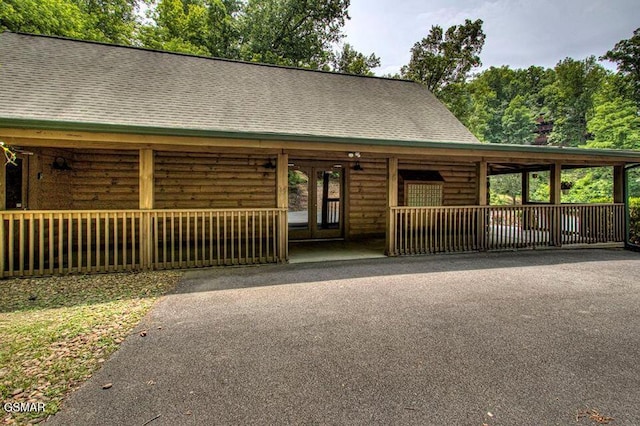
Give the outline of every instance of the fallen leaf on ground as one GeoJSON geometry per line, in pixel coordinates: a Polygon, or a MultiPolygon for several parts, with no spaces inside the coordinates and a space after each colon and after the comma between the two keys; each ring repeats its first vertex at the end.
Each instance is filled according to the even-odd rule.
{"type": "Polygon", "coordinates": [[[579,422],[583,418],[587,418],[592,421],[598,424],[608,424],[614,420],[614,418],[600,414],[596,409],[585,409],[587,410],[578,411],[576,415],[576,422],[579,422]]]}

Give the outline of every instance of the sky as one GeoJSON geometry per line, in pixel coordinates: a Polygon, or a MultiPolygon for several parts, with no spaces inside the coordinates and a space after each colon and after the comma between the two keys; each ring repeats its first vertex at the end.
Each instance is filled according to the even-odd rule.
{"type": "MultiPolygon", "coordinates": [[[[412,45],[426,36],[434,24],[445,28],[464,23],[465,19],[482,19],[486,40],[480,57],[483,64],[481,70],[493,66],[508,65],[512,68],[527,68],[532,65],[552,67],[565,58],[583,59],[591,55],[599,57],[621,40],[632,36],[635,29],[640,27],[640,0],[410,0],[352,0],[348,11],[351,18],[345,25],[346,38],[342,42],[349,43],[357,50],[366,54],[374,53],[381,58],[381,66],[373,71],[378,75],[393,74],[409,62],[412,45]]],[[[615,70],[615,64],[602,62],[606,68],[615,70]]]]}

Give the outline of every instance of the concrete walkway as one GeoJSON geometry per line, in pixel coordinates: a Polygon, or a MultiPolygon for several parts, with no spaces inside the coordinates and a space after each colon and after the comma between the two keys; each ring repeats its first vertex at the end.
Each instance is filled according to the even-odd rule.
{"type": "Polygon", "coordinates": [[[575,250],[438,256],[189,271],[174,295],[164,298],[140,326],[149,330],[146,338],[134,333],[94,377],[71,396],[60,413],[48,422],[55,425],[352,424],[489,425],[597,424],[576,414],[590,409],[615,419],[612,425],[640,425],[640,253],[617,250],[575,250]],[[103,391],[102,384],[112,382],[114,387],[103,391]]]}

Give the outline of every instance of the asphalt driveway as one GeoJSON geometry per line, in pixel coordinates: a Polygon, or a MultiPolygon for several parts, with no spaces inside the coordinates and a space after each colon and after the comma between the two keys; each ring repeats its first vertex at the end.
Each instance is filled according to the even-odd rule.
{"type": "Polygon", "coordinates": [[[440,256],[204,270],[188,272],[175,294],[165,297],[139,327],[149,330],[146,338],[134,333],[94,377],[71,396],[60,413],[48,421],[53,425],[310,424],[546,425],[598,424],[580,414],[589,410],[614,419],[612,425],[640,425],[640,253],[617,250],[574,250],[440,256]],[[101,389],[106,382],[114,383],[110,389],[101,389]]]}

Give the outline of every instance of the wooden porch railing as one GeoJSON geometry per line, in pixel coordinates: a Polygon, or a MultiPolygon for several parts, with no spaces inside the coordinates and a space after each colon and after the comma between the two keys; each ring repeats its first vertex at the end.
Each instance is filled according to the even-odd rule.
{"type": "Polygon", "coordinates": [[[72,272],[85,273],[148,269],[162,269],[225,265],[281,262],[286,260],[286,209],[237,209],[209,210],[140,210],[94,211],[0,211],[0,277],[64,274],[72,272]]]}
{"type": "Polygon", "coordinates": [[[624,221],[625,223],[624,204],[573,204],[567,205],[481,206],[445,207],[395,207],[391,208],[393,226],[391,239],[392,245],[391,255],[401,255],[488,250],[511,249],[614,242],[623,242],[625,238],[624,221]]]}

